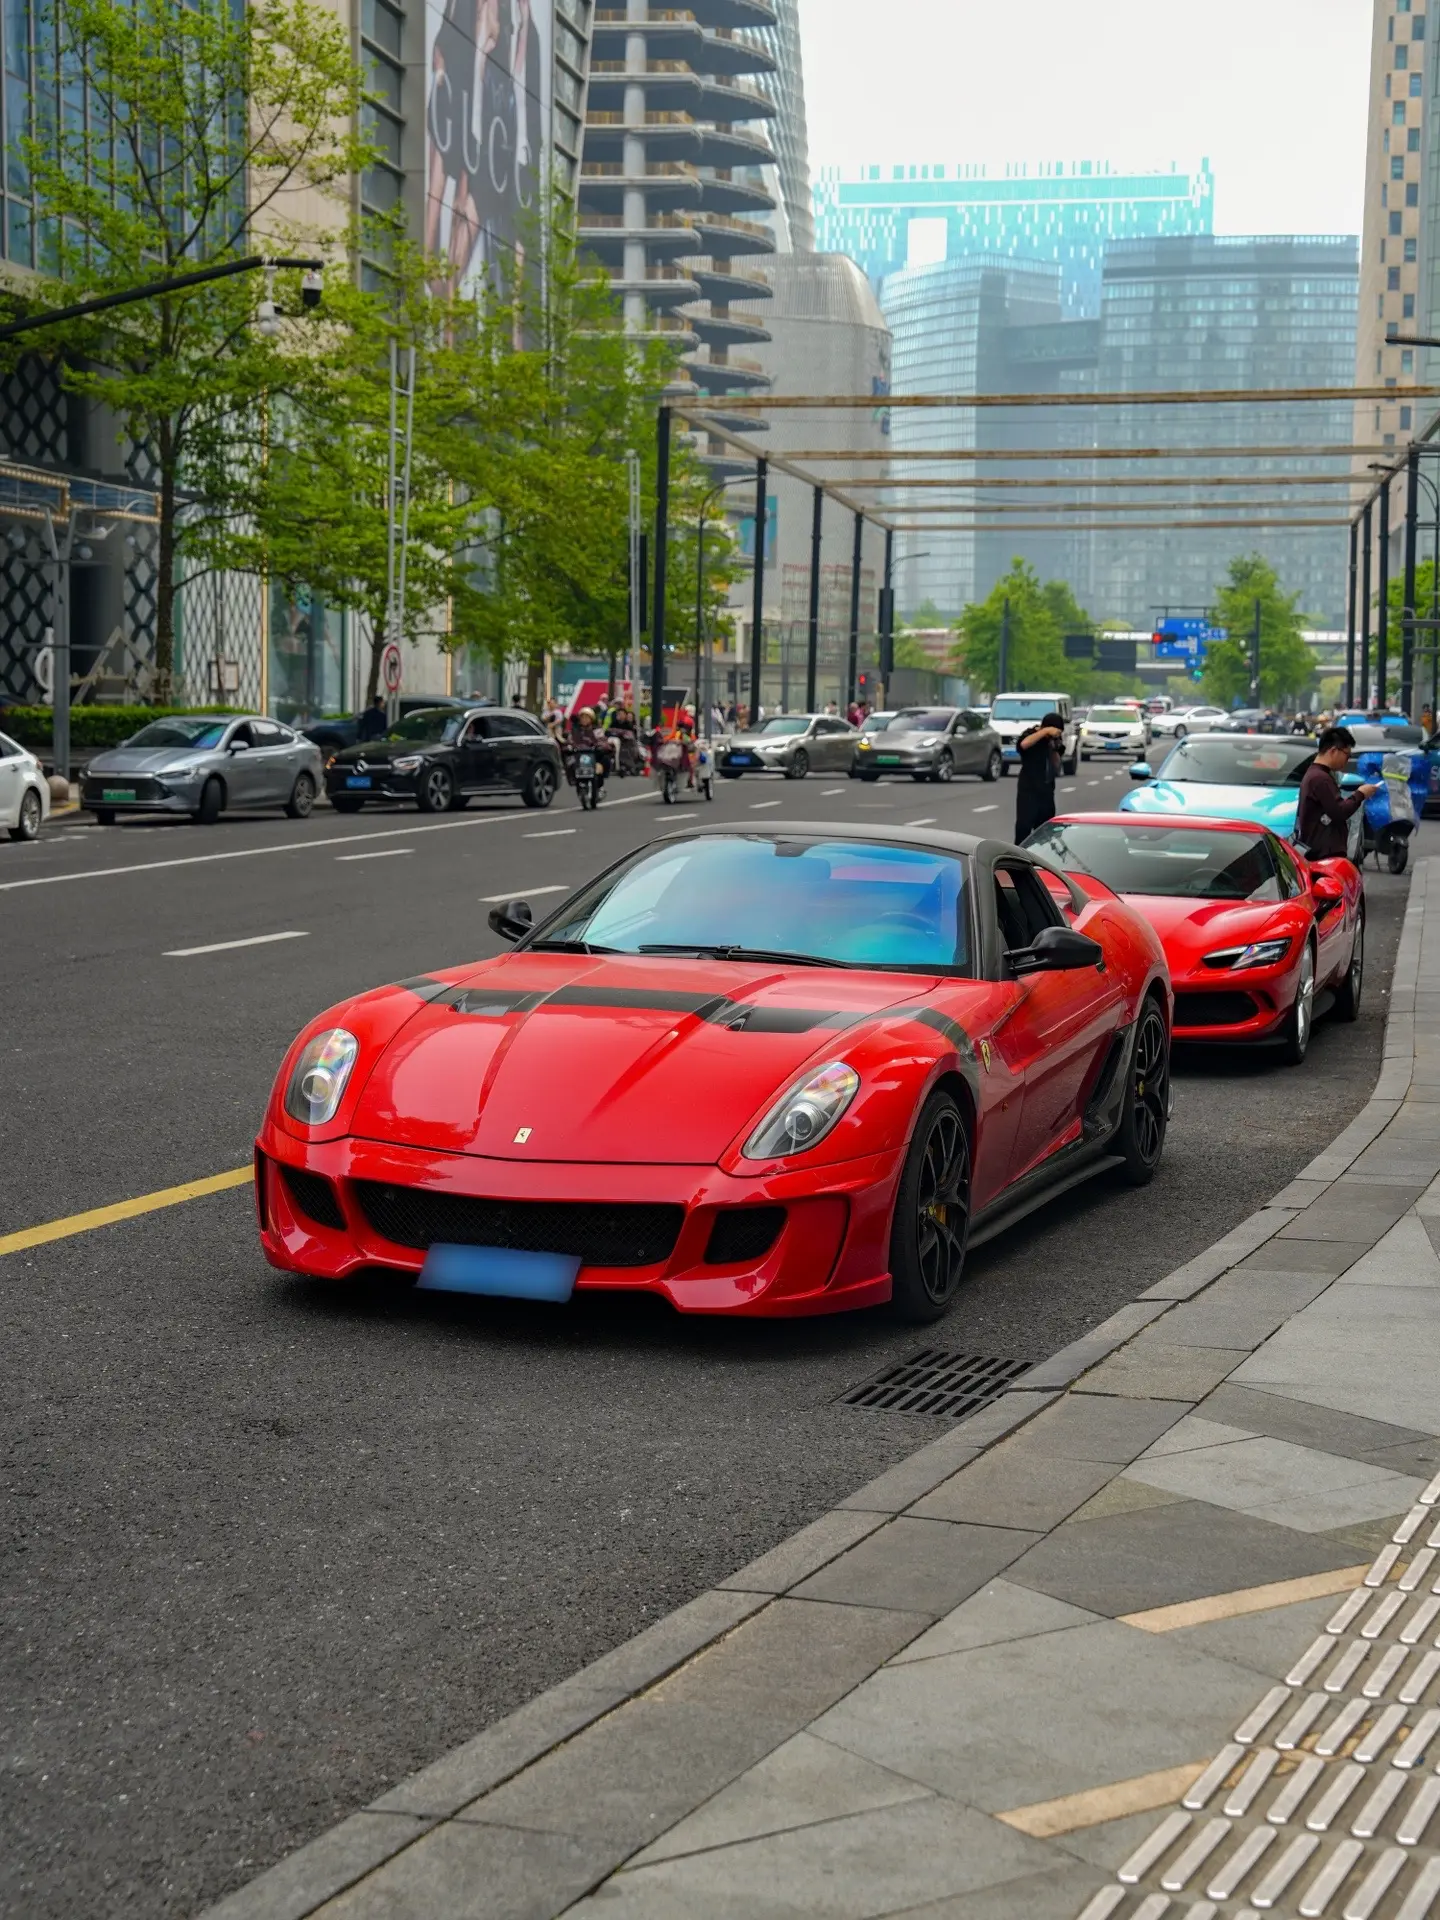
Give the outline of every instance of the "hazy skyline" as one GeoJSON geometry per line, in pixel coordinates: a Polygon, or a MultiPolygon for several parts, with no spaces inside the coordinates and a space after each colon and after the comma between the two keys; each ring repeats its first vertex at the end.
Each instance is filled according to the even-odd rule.
{"type": "Polygon", "coordinates": [[[968,0],[800,0],[812,166],[877,162],[953,163],[1088,159],[1129,167],[1210,160],[1216,176],[1216,231],[1223,233],[1359,233],[1362,216],[1372,8],[1367,0],[1210,0],[1205,10],[1156,8],[1153,0],[1029,0],[1023,9],[968,0]]]}

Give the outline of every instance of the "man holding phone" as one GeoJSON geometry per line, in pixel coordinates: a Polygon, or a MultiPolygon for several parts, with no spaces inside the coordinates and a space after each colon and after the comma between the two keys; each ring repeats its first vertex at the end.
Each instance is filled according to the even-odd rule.
{"type": "Polygon", "coordinates": [[[1320,860],[1347,857],[1347,824],[1364,805],[1366,800],[1380,790],[1378,782],[1363,785],[1347,796],[1343,793],[1339,783],[1356,745],[1353,735],[1345,728],[1331,726],[1320,735],[1316,756],[1302,779],[1296,826],[1296,842],[1310,860],[1320,860]]]}

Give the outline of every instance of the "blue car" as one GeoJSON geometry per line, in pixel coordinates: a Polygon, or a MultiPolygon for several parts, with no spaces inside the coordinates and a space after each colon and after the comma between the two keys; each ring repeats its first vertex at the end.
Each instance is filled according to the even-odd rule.
{"type": "MultiPolygon", "coordinates": [[[[1236,820],[1266,827],[1285,839],[1294,840],[1300,783],[1315,757],[1314,743],[1301,737],[1216,734],[1188,736],[1176,745],[1157,774],[1145,762],[1130,768],[1131,778],[1137,783],[1121,802],[1121,811],[1171,817],[1190,815],[1214,819],[1236,820]]],[[[1358,812],[1350,824],[1349,856],[1358,862],[1365,828],[1358,812]]],[[[1359,785],[1357,777],[1347,774],[1341,784],[1359,785]]]]}

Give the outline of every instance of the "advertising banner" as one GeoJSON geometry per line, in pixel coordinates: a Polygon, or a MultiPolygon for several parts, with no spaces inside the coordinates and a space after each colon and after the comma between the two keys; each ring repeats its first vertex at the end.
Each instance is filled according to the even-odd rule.
{"type": "Polygon", "coordinates": [[[554,43],[553,0],[425,0],[427,78],[425,251],[449,261],[452,285],[461,291],[487,276],[507,281],[533,244],[549,141],[554,43]]]}

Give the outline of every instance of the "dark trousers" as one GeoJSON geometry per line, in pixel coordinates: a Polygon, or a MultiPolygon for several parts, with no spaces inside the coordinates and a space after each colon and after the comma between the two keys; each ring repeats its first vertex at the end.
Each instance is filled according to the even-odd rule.
{"type": "Polygon", "coordinates": [[[1017,844],[1022,844],[1031,833],[1054,817],[1056,813],[1054,788],[1032,789],[1022,787],[1017,790],[1016,824],[1014,837],[1017,844]]]}

